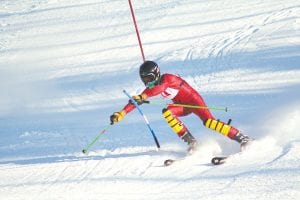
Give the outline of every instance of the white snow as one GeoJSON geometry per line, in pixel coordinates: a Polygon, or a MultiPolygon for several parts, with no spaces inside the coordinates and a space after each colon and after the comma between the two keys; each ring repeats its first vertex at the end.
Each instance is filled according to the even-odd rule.
{"type": "Polygon", "coordinates": [[[102,199],[167,199],[212,200],[259,199],[300,199],[300,136],[299,132],[300,108],[300,2],[293,0],[239,0],[196,1],[192,0],[132,0],[140,32],[146,59],[158,61],[162,72],[179,74],[201,93],[209,106],[228,107],[230,112],[212,111],[215,117],[225,121],[232,117],[232,124],[258,141],[244,154],[233,156],[227,164],[212,167],[210,160],[215,155],[237,152],[239,147],[237,143],[205,128],[196,116],[190,116],[182,118],[200,144],[198,153],[168,167],[162,166],[165,159],[180,158],[185,155],[186,146],[169,128],[161,115],[162,105],[145,105],[141,107],[151,124],[161,145],[161,149],[157,151],[151,135],[138,111],[133,111],[120,123],[110,127],[92,148],[88,155],[82,155],[81,150],[93,140],[109,123],[109,117],[114,111],[118,111],[129,101],[121,90],[125,89],[133,95],[144,89],[138,75],[138,68],[142,60],[127,0],[21,0],[17,1],[0,0],[0,199],[102,199]]]}

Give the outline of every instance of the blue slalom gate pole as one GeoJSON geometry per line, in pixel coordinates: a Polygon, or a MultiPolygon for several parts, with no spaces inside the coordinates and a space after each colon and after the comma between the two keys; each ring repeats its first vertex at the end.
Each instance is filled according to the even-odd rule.
{"type": "Polygon", "coordinates": [[[158,149],[160,148],[160,145],[156,136],[152,128],[151,127],[149,122],[147,118],[143,113],[139,106],[136,102],[126,91],[127,90],[123,90],[124,94],[130,98],[132,102],[138,110],[139,112],[143,117],[153,137],[155,142],[158,149]]]}

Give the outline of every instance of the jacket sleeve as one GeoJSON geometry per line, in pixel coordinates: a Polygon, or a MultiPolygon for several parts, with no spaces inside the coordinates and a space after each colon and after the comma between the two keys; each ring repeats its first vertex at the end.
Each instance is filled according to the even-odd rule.
{"type": "Polygon", "coordinates": [[[125,105],[123,109],[124,110],[126,114],[132,111],[132,110],[136,107],[132,104],[129,103],[125,105]]]}
{"type": "Polygon", "coordinates": [[[156,96],[160,94],[165,91],[165,90],[168,86],[170,81],[170,79],[164,75],[162,76],[162,80],[160,84],[151,89],[147,88],[144,90],[142,94],[144,94],[148,97],[151,97],[156,96]]]}
{"type": "MultiPolygon", "coordinates": [[[[161,84],[158,85],[153,88],[149,89],[150,88],[146,88],[140,95],[142,95],[146,97],[145,100],[149,98],[150,97],[156,96],[160,94],[167,88],[168,84],[168,79],[163,76],[161,84]]],[[[135,107],[136,106],[128,102],[123,109],[126,113],[126,114],[132,111],[135,107]]]]}

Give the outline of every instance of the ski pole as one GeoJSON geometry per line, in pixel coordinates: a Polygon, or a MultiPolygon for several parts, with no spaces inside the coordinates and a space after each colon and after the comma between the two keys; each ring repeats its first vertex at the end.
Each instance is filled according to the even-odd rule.
{"type": "Polygon", "coordinates": [[[226,112],[228,111],[228,108],[226,107],[212,107],[204,106],[192,105],[184,104],[170,103],[156,102],[150,101],[152,102],[148,101],[144,101],[144,103],[152,104],[157,105],[161,105],[176,106],[190,108],[204,109],[215,110],[222,110],[226,112]]]}
{"type": "Polygon", "coordinates": [[[160,145],[156,136],[152,128],[151,127],[149,122],[146,116],[145,116],[140,108],[136,102],[126,91],[127,90],[123,90],[123,91],[125,94],[125,95],[129,97],[131,101],[135,106],[138,110],[139,112],[143,117],[153,137],[155,142],[158,149],[160,148],[160,145]]]}
{"type": "Polygon", "coordinates": [[[97,142],[101,135],[105,133],[111,126],[111,124],[108,125],[96,136],[92,142],[85,147],[82,151],[85,155],[91,147],[97,142]]]}

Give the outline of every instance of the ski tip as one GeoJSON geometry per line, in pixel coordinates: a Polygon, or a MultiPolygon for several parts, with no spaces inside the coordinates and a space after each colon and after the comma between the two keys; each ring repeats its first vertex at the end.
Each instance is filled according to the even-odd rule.
{"type": "Polygon", "coordinates": [[[224,163],[225,163],[225,162],[227,158],[228,157],[214,157],[213,159],[212,157],[211,163],[215,165],[220,165],[224,163]]]}
{"type": "Polygon", "coordinates": [[[175,162],[175,160],[169,159],[168,159],[164,161],[164,165],[167,166],[169,166],[175,162]]]}

